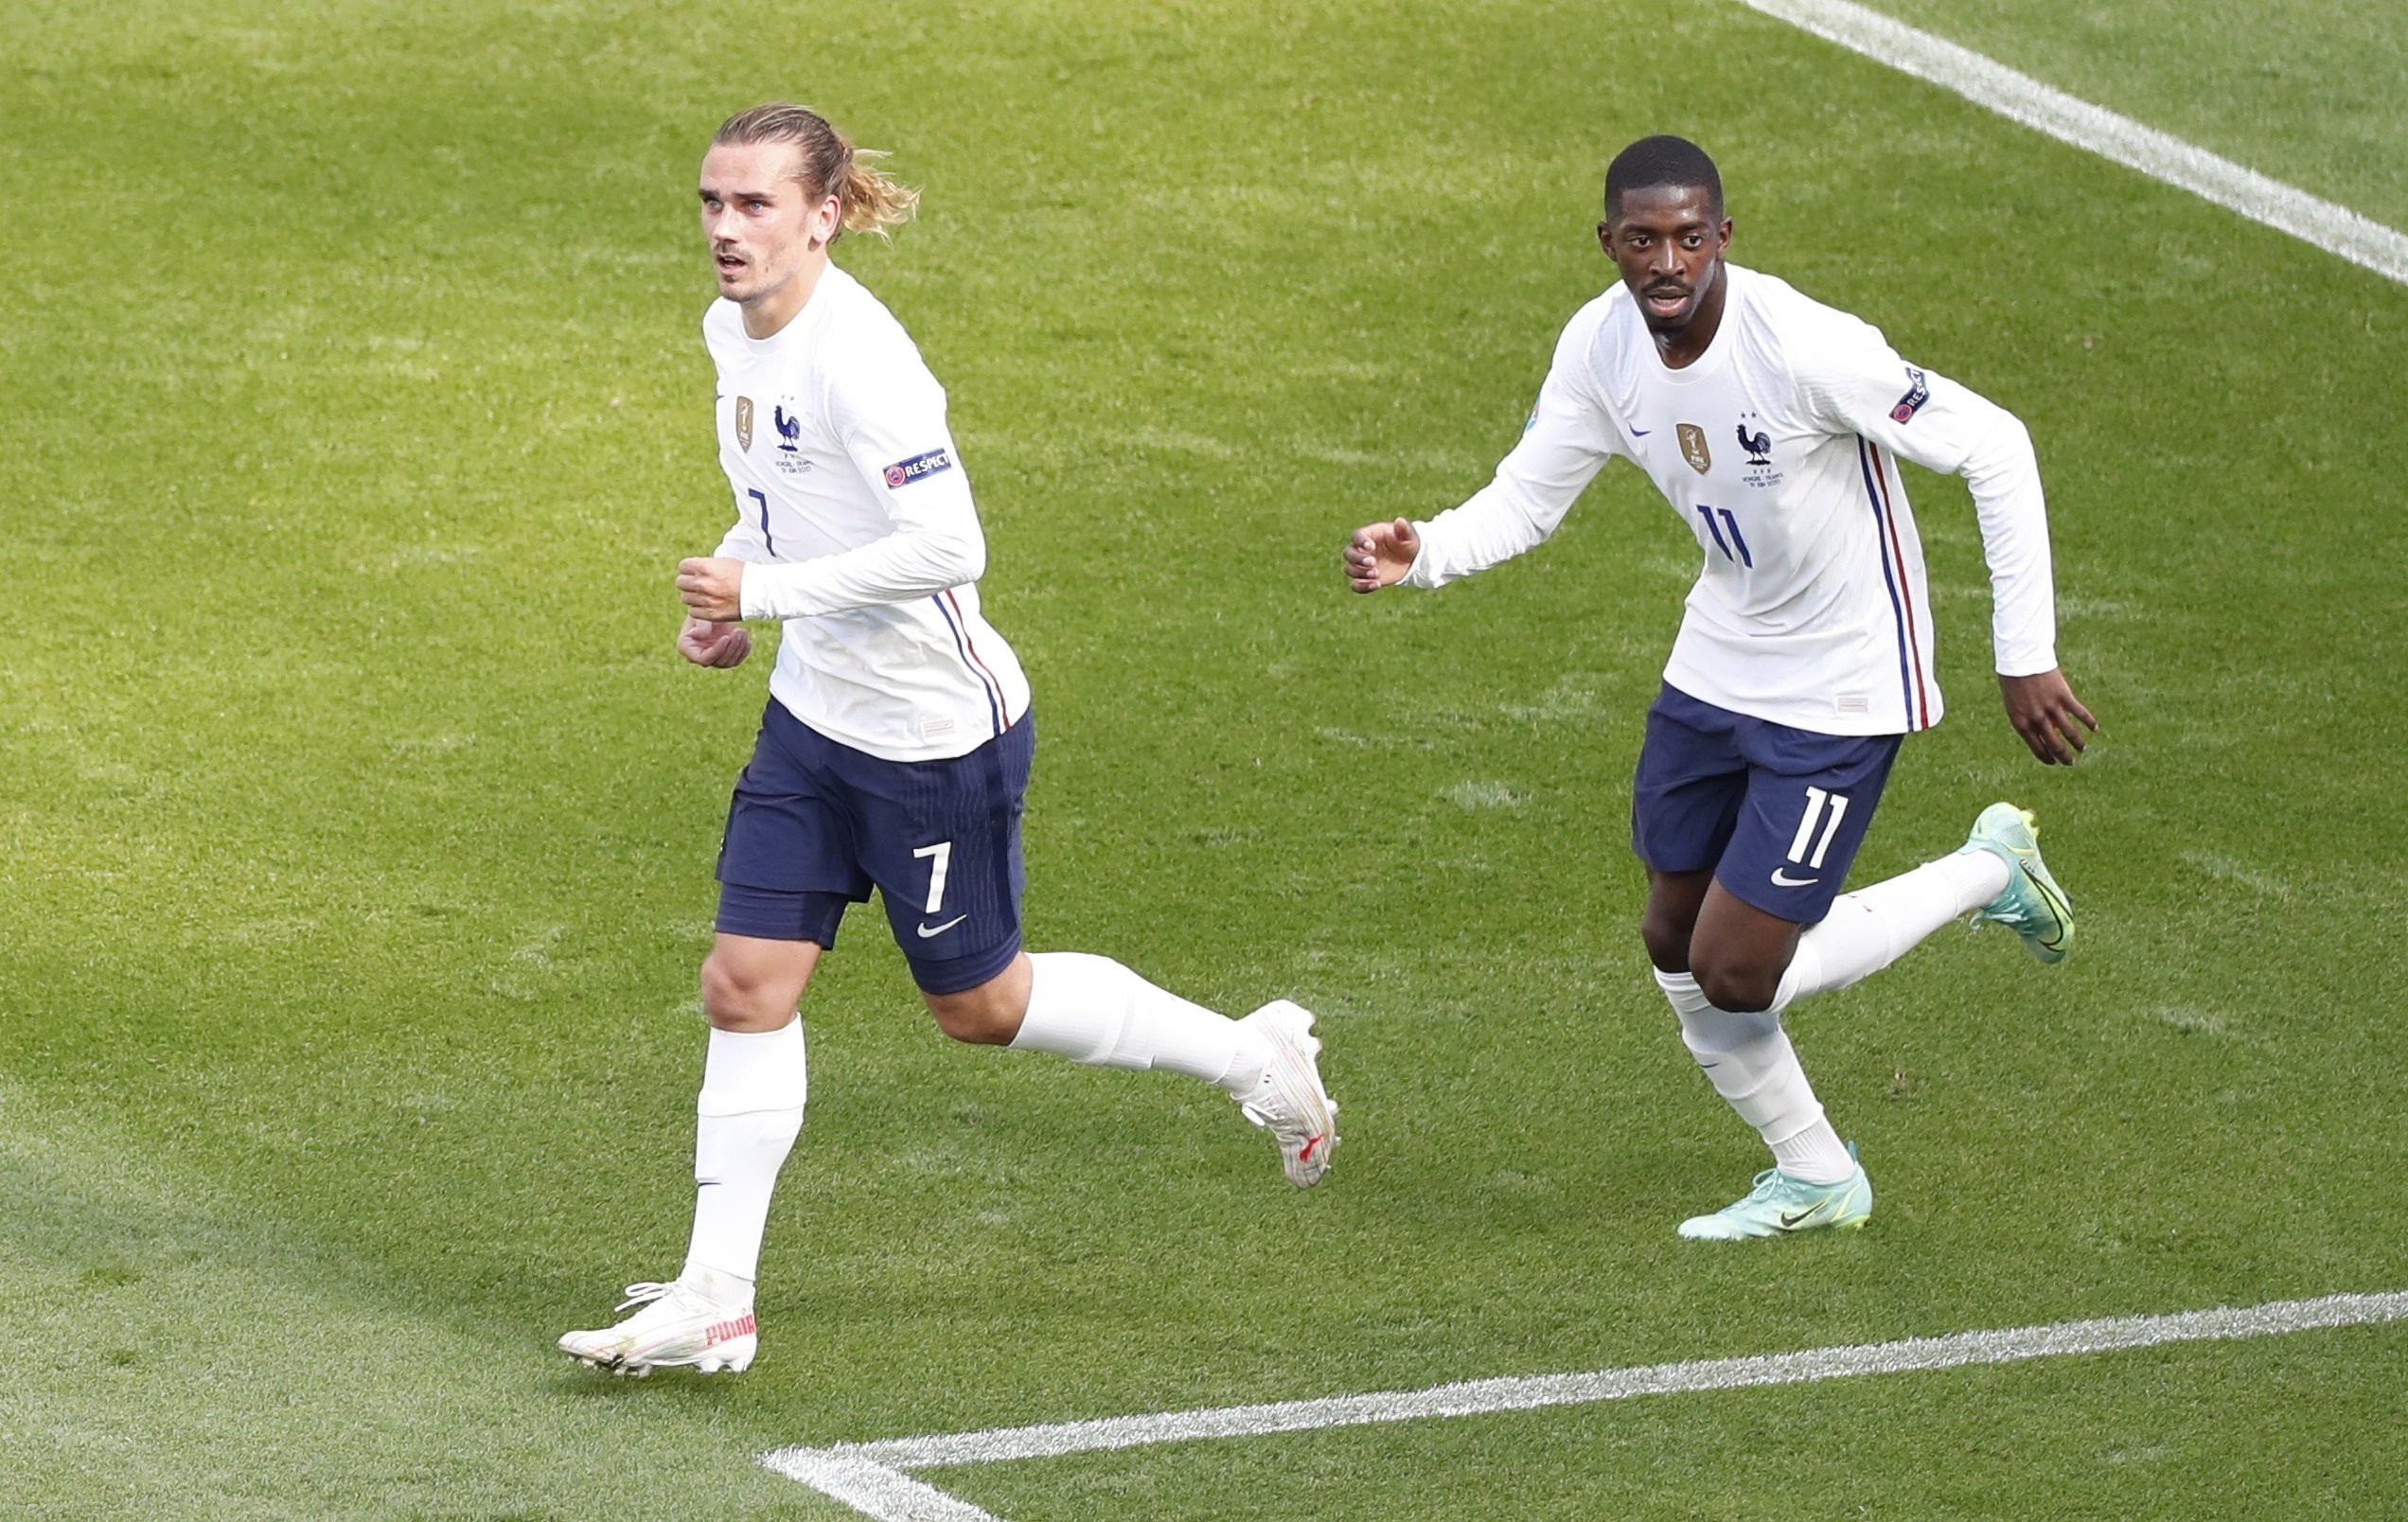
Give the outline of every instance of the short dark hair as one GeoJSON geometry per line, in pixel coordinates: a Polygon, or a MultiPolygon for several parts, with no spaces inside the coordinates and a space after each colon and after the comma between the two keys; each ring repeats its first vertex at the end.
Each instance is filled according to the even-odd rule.
{"type": "Polygon", "coordinates": [[[1723,194],[1719,172],[1711,158],[1694,143],[1676,135],[1659,134],[1643,138],[1623,149],[1610,163],[1604,182],[1604,208],[1609,219],[1619,198],[1626,191],[1662,186],[1707,189],[1718,219],[1723,213],[1723,194]]]}

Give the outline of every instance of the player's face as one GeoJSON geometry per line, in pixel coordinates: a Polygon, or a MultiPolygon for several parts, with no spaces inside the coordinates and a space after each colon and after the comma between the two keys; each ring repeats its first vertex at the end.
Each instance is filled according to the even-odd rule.
{"type": "Polygon", "coordinates": [[[1649,327],[1661,336],[1682,332],[1715,292],[1733,224],[1720,216],[1710,192],[1704,188],[1667,186],[1623,191],[1599,228],[1601,242],[1632,292],[1649,327]]]}
{"type": "Polygon", "coordinates": [[[699,185],[701,228],[708,243],[720,294],[749,308],[781,305],[785,297],[800,292],[795,279],[822,254],[836,229],[841,204],[833,194],[812,202],[793,175],[799,150],[790,144],[714,144],[702,164],[699,185]]]}

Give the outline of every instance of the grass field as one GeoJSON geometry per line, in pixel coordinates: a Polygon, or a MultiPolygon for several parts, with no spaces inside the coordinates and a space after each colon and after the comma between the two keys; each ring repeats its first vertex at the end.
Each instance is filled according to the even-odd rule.
{"type": "MultiPolygon", "coordinates": [[[[850,1516],[753,1460],[774,1447],[1766,1352],[2408,1285],[2408,918],[2402,422],[2408,290],[1731,5],[900,3],[811,7],[303,3],[0,5],[0,1511],[41,1516],[850,1516]],[[1587,231],[1605,158],[1652,130],[1688,132],[1721,158],[1744,261],[1876,321],[1907,356],[1975,385],[2027,420],[2050,484],[2065,665],[2106,734],[2071,773],[2033,767],[1989,695],[1986,576],[1960,485],[1916,474],[1952,716],[1909,745],[1856,872],[1869,881],[1951,846],[1993,796],[2032,805],[2084,917],[2080,955],[2044,976],[2006,936],[1955,933],[1791,1020],[1825,1102],[1876,1175],[1881,1212],[1852,1237],[1700,1251],[1671,1226],[1739,1192],[1761,1150],[1697,1078],[1638,949],[1627,776],[1696,552],[1635,471],[1609,471],[1549,547],[1440,595],[1348,596],[1336,553],[1354,524],[1460,501],[1513,441],[1562,321],[1610,276],[1587,231]],[[775,96],[816,102],[927,193],[919,223],[841,257],[896,310],[944,381],[993,550],[986,606],[1032,671],[1043,735],[1028,830],[1032,944],[1100,951],[1233,1012],[1288,994],[1320,1012],[1348,1145],[1322,1189],[1287,1192],[1267,1143],[1199,1085],[952,1047],[932,1030],[875,913],[859,914],[810,994],[813,1106],[771,1221],[759,1363],[740,1380],[595,1381],[550,1349],[683,1250],[713,848],[766,668],[703,674],[675,660],[672,564],[721,532],[691,176],[713,124],[775,96]]],[[[2408,1513],[2408,1337],[2398,1327],[947,1471],[935,1482],[1004,1517],[2389,1517],[2408,1513]]],[[[2386,5],[1898,4],[1893,13],[2379,219],[2408,224],[2407,18],[2386,5]]]]}

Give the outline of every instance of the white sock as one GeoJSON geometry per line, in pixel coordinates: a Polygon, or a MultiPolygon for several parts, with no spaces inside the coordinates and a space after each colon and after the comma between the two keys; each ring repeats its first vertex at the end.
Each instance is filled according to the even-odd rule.
{"type": "Polygon", "coordinates": [[[1027,1012],[1012,1048],[1054,1053],[1081,1063],[1138,1071],[1159,1068],[1213,1083],[1237,1095],[1252,1090],[1271,1059],[1266,1041],[1239,1022],[1158,988],[1112,959],[1088,953],[1032,953],[1033,979],[1027,1012]]]}
{"type": "Polygon", "coordinates": [[[807,1092],[806,1059],[803,1024],[799,1015],[785,1027],[766,1034],[710,1030],[702,1088],[698,1101],[696,1159],[697,1202],[689,1252],[680,1280],[725,1303],[750,1305],[775,1178],[801,1130],[807,1092]]]}
{"type": "Polygon", "coordinates": [[[2007,863],[1988,851],[1954,853],[1862,890],[1839,895],[1825,919],[1803,933],[1775,996],[1772,1011],[1785,1010],[1796,999],[1850,985],[1888,965],[1950,920],[1970,913],[1993,898],[2007,887],[2007,863]]]}
{"type": "Polygon", "coordinates": [[[1680,1021],[1684,1042],[1716,1090],[1773,1150],[1777,1167],[1792,1177],[1810,1183],[1832,1183],[1850,1177],[1856,1165],[1829,1124],[1777,1015],[1772,1012],[1736,1013],[1720,1010],[1705,998],[1691,974],[1656,971],[1656,978],[1680,1021]]]}

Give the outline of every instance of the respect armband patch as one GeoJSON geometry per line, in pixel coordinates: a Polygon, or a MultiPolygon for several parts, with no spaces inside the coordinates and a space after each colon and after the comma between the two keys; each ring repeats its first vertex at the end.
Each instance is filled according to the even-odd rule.
{"type": "Polygon", "coordinates": [[[1910,381],[1909,389],[1891,409],[1890,416],[1893,421],[1902,424],[1909,423],[1929,398],[1929,392],[1924,372],[1909,364],[1906,369],[1910,381]]]}
{"type": "Polygon", "coordinates": [[[954,464],[947,450],[939,449],[887,466],[882,473],[889,489],[897,488],[929,475],[952,469],[954,464]]]}

